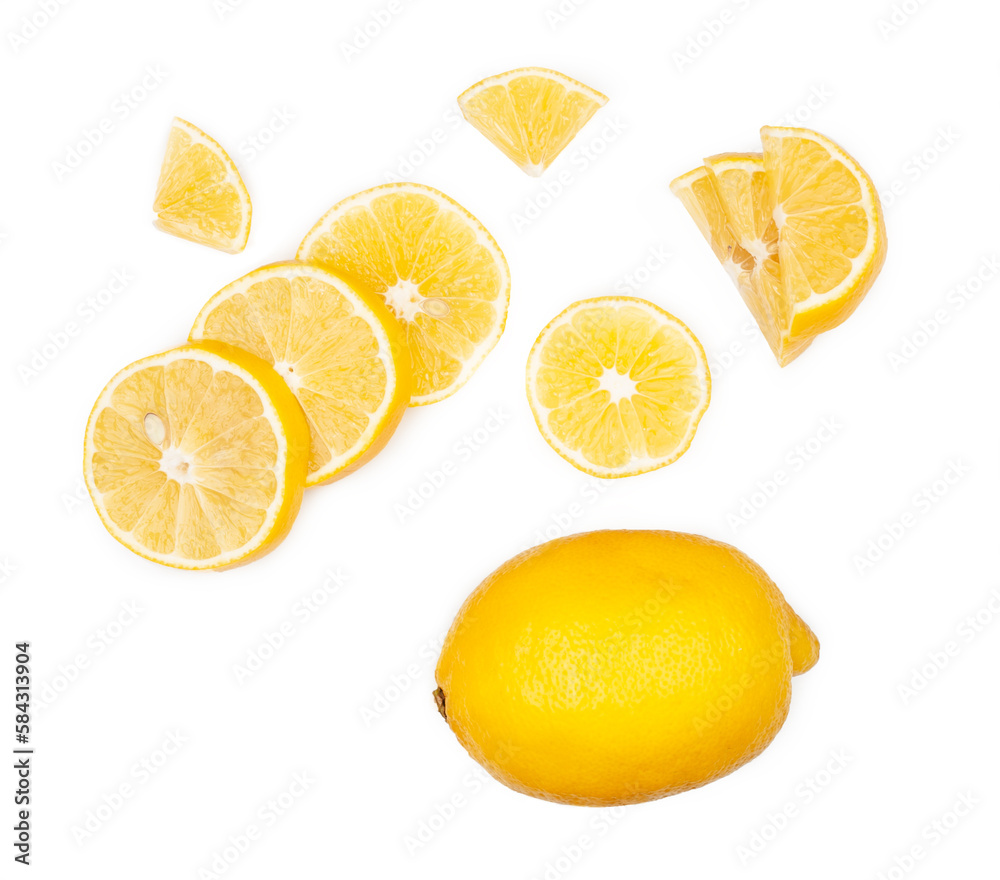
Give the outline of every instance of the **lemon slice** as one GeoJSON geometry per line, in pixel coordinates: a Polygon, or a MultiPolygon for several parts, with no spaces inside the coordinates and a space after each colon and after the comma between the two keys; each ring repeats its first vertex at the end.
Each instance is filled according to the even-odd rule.
{"type": "Polygon", "coordinates": [[[154,222],[158,228],[173,235],[230,253],[239,253],[245,248],[249,235],[252,208],[248,192],[232,159],[217,142],[195,126],[179,118],[174,118],[153,205],[157,217],[154,222]]]}
{"type": "Polygon", "coordinates": [[[526,173],[533,176],[540,176],[590,119],[609,100],[606,96],[587,86],[556,71],[533,67],[513,70],[487,78],[469,88],[459,96],[458,103],[465,118],[526,173]]]}
{"type": "Polygon", "coordinates": [[[215,342],[185,346],[135,362],[117,374],[103,390],[91,414],[84,439],[84,474],[93,502],[107,530],[131,551],[158,563],[182,569],[212,569],[244,564],[269,552],[284,538],[298,511],[304,487],[308,453],[308,425],[294,397],[272,368],[252,355],[215,342]]]}
{"type": "Polygon", "coordinates": [[[710,400],[711,381],[705,353],[697,338],[681,321],[648,301],[626,297],[604,297],[576,302],[552,320],[538,337],[529,356],[527,370],[527,396],[537,424],[544,438],[561,456],[581,470],[598,477],[622,477],[657,469],[673,462],[687,450],[710,400]]]}
{"type": "Polygon", "coordinates": [[[740,262],[738,286],[760,329],[780,365],[784,366],[804,351],[812,341],[812,336],[795,340],[790,337],[791,306],[785,299],[778,256],[778,229],[773,217],[773,205],[767,183],[763,157],[761,153],[728,153],[706,158],[705,164],[730,230],[738,245],[737,251],[740,262]]]}
{"type": "Polygon", "coordinates": [[[871,287],[884,262],[886,253],[886,233],[880,200],[869,176],[848,153],[827,137],[803,128],[765,127],[761,131],[767,182],[778,232],[778,251],[784,296],[792,312],[788,335],[793,342],[832,329],[851,315],[871,287]]]}
{"type": "Polygon", "coordinates": [[[497,243],[477,219],[445,194],[417,183],[383,185],[357,194],[335,205],[310,231],[298,249],[298,259],[317,263],[346,279],[354,288],[381,296],[403,326],[414,372],[411,405],[429,404],[450,396],[470,378],[503,333],[509,301],[510,281],[507,263],[497,243]]]}
{"type": "Polygon", "coordinates": [[[356,289],[318,266],[290,261],[262,267],[229,284],[208,301],[197,318],[189,336],[192,341],[215,340],[242,348],[272,365],[298,399],[310,424],[311,438],[307,487],[342,477],[373,457],[389,440],[410,400],[410,362],[401,327],[378,297],[356,289]]]}
{"type": "Polygon", "coordinates": [[[729,226],[723,205],[707,168],[700,166],[673,180],[670,185],[671,190],[680,200],[721,264],[739,289],[744,265],[749,255],[742,252],[738,241],[729,226]]]}

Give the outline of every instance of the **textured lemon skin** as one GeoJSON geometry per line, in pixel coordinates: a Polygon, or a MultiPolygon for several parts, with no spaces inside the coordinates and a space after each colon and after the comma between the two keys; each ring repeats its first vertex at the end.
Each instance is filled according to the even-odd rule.
{"type": "MultiPolygon", "coordinates": [[[[283,379],[269,364],[254,355],[229,345],[214,341],[202,341],[170,350],[177,353],[207,351],[233,363],[251,375],[267,394],[278,413],[286,440],[283,499],[270,531],[256,547],[224,565],[204,565],[192,560],[188,565],[179,561],[169,566],[188,570],[225,570],[241,566],[265,556],[276,548],[289,533],[301,506],[308,466],[309,448],[309,427],[301,407],[283,379]]],[[[102,511],[89,463],[94,454],[86,439],[90,437],[93,422],[98,417],[103,391],[90,413],[85,439],[83,468],[88,491],[105,528],[120,543],[134,553],[158,564],[167,564],[144,553],[137,547],[122,540],[102,511]]],[[[162,355],[154,355],[131,364],[110,380],[106,388],[118,383],[119,377],[147,361],[156,363],[162,355]]]]}
{"type": "Polygon", "coordinates": [[[702,537],[666,531],[598,531],[558,539],[514,557],[489,576],[464,603],[444,643],[436,674],[447,722],[469,754],[502,783],[525,794],[564,804],[604,806],[638,803],[689,790],[726,775],[759,754],[775,737],[788,712],[791,677],[815,664],[820,646],[814,635],[790,609],[775,584],[757,564],[733,547],[702,537]]]}

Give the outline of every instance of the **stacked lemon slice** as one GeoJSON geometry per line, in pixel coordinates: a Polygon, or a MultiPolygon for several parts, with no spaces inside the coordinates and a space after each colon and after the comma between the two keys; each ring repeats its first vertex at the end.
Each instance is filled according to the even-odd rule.
{"type": "Polygon", "coordinates": [[[882,268],[886,252],[886,235],[881,205],[870,177],[850,155],[830,139],[806,129],[765,127],[761,131],[763,153],[727,153],[706,159],[704,165],[674,180],[671,186],[734,281],[779,363],[783,366],[801,354],[818,335],[841,324],[859,305],[882,268]]]}

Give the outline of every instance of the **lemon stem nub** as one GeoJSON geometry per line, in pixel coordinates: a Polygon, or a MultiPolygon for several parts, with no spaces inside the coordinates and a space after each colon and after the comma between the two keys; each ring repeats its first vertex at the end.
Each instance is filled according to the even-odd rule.
{"type": "Polygon", "coordinates": [[[433,693],[436,705],[440,715],[447,721],[446,706],[446,698],[443,691],[439,686],[433,693]]]}

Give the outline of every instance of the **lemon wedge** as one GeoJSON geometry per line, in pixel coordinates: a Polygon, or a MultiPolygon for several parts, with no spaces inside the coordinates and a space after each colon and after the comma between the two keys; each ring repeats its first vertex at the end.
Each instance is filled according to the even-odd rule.
{"type": "Polygon", "coordinates": [[[459,95],[458,104],[465,118],[526,173],[532,176],[540,176],[597,111],[608,102],[607,96],[557,71],[534,67],[513,70],[486,78],[459,95]]]}
{"type": "Polygon", "coordinates": [[[173,235],[230,253],[240,253],[246,246],[250,230],[252,209],[249,195],[235,164],[223,148],[203,131],[183,119],[174,118],[154,200],[155,224],[158,228],[173,235]]]}

